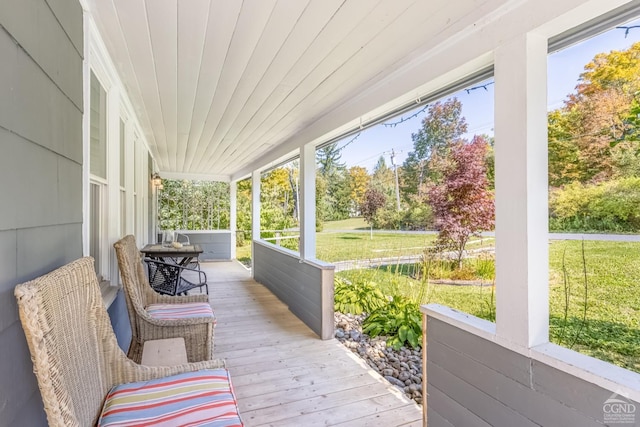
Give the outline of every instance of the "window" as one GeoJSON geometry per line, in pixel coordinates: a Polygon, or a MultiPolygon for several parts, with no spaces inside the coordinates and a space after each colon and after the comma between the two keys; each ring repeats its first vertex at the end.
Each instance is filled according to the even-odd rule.
{"type": "Polygon", "coordinates": [[[125,177],[126,166],[125,135],[125,123],[121,118],[120,123],[119,143],[120,141],[120,164],[119,162],[120,170],[120,235],[124,237],[127,233],[127,195],[125,177]]]}
{"type": "Polygon", "coordinates": [[[550,272],[549,285],[550,341],[639,373],[640,337],[639,281],[640,245],[637,238],[640,233],[640,154],[638,149],[640,138],[640,79],[640,19],[611,29],[568,48],[550,53],[548,64],[548,146],[549,182],[550,272]]]}
{"type": "Polygon", "coordinates": [[[317,151],[317,213],[324,231],[316,236],[318,258],[330,262],[341,262],[351,267],[335,275],[361,285],[373,283],[387,296],[403,296],[417,304],[432,303],[443,304],[495,322],[494,280],[495,276],[493,137],[493,80],[486,71],[476,80],[463,82],[428,99],[428,104],[411,108],[382,122],[320,147],[317,151]]]}
{"type": "Polygon", "coordinates": [[[270,243],[296,251],[299,250],[300,233],[299,228],[299,203],[300,199],[299,176],[299,159],[294,159],[281,166],[263,173],[261,177],[260,200],[261,226],[260,235],[262,239],[270,243]]]}
{"type": "Polygon", "coordinates": [[[95,269],[100,280],[108,280],[108,264],[105,260],[106,251],[104,247],[105,242],[102,236],[106,235],[105,225],[107,221],[105,217],[107,185],[107,155],[106,106],[106,92],[92,70],[90,80],[90,103],[91,107],[90,116],[90,197],[89,240],[90,254],[95,260],[95,269]]]}
{"type": "Polygon", "coordinates": [[[105,179],[107,178],[107,147],[106,124],[106,92],[95,75],[92,70],[90,88],[91,86],[90,99],[91,110],[90,113],[90,170],[92,175],[105,179]]]}

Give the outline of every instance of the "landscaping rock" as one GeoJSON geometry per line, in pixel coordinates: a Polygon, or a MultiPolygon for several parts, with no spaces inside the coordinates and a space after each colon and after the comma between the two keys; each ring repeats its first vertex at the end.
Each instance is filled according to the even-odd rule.
{"type": "Polygon", "coordinates": [[[402,346],[398,351],[386,346],[386,337],[378,337],[372,338],[362,332],[362,324],[366,316],[361,315],[342,314],[335,312],[335,338],[361,358],[373,369],[380,374],[391,384],[397,387],[404,392],[406,396],[421,405],[422,401],[422,349],[410,349],[402,346]]]}

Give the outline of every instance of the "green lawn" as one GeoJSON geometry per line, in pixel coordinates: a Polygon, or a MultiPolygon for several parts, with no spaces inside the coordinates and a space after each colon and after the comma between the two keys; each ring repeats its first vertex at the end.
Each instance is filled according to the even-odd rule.
{"type": "Polygon", "coordinates": [[[350,218],[345,220],[335,221],[330,221],[323,223],[323,230],[367,230],[370,228],[368,223],[361,216],[356,218],[350,218]]]}
{"type": "Polygon", "coordinates": [[[332,262],[357,259],[365,259],[391,257],[397,257],[401,255],[420,255],[426,247],[432,244],[436,237],[435,235],[415,234],[382,234],[374,233],[372,238],[369,233],[317,233],[316,238],[316,258],[328,262],[332,262]]]}
{"type": "MultiPolygon", "coordinates": [[[[555,241],[550,244],[550,341],[640,373],[640,279],[640,243],[607,242],[585,241],[585,257],[587,269],[587,299],[586,322],[582,321],[584,314],[584,275],[580,241],[555,241]],[[568,280],[567,292],[568,308],[565,321],[565,287],[563,283],[563,253],[568,280]]],[[[416,300],[421,297],[422,303],[439,303],[493,321],[495,313],[495,296],[491,287],[438,285],[411,279],[411,268],[397,268],[393,267],[346,271],[337,274],[353,281],[373,281],[388,295],[397,294],[404,295],[416,300]]],[[[494,291],[500,292],[499,282],[494,291]]]]}
{"type": "MultiPolygon", "coordinates": [[[[585,293],[581,241],[553,241],[550,246],[550,337],[553,342],[640,373],[640,242],[613,242],[585,241],[585,256],[587,276],[586,323],[582,320],[585,315],[585,293]],[[563,284],[563,255],[568,287],[563,284]]],[[[425,303],[439,303],[493,321],[495,316],[493,287],[439,285],[413,279],[414,271],[408,264],[398,268],[392,266],[342,272],[338,275],[354,280],[374,281],[387,295],[400,294],[425,303]]],[[[323,261],[334,262],[345,260],[397,257],[401,255],[421,255],[425,247],[433,243],[436,235],[404,234],[373,234],[358,232],[325,232],[317,234],[317,257],[323,261]]],[[[250,244],[237,250],[238,259],[250,260],[250,244]]],[[[492,239],[473,242],[469,248],[492,245],[492,239]]],[[[501,292],[499,282],[494,292],[501,292]]],[[[335,228],[344,230],[344,224],[335,228]]],[[[351,227],[358,227],[354,220],[351,227]]]]}

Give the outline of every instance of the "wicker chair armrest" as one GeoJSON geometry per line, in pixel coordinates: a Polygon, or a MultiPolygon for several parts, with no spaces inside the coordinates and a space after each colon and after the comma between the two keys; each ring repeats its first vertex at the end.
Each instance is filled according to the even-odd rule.
{"type": "Polygon", "coordinates": [[[152,317],[145,311],[144,313],[140,314],[141,319],[150,324],[156,326],[165,327],[180,327],[192,325],[197,325],[213,323],[216,321],[213,317],[198,317],[175,319],[156,319],[152,317]]]}
{"type": "Polygon", "coordinates": [[[226,368],[225,361],[220,359],[216,359],[205,361],[169,366],[150,366],[140,365],[125,357],[119,357],[114,369],[116,377],[113,380],[113,385],[141,381],[146,381],[187,372],[191,372],[206,369],[226,368]]]}
{"type": "Polygon", "coordinates": [[[198,294],[183,296],[176,296],[164,295],[153,292],[153,296],[148,299],[151,303],[174,304],[186,303],[203,302],[209,302],[209,296],[205,294],[198,294]]]}

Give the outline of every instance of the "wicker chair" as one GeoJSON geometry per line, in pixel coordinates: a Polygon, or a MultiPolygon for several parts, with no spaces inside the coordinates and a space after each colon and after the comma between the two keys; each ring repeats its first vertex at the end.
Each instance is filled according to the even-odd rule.
{"type": "Polygon", "coordinates": [[[49,426],[86,426],[95,425],[100,416],[105,399],[112,387],[124,383],[148,381],[182,373],[223,367],[224,362],[215,360],[167,367],[153,367],[138,365],[126,357],[118,345],[100,293],[92,258],[86,256],[37,279],[17,286],[15,290],[21,320],[31,354],[49,426]]]}
{"type": "Polygon", "coordinates": [[[134,236],[128,235],[114,244],[124,289],[132,332],[132,337],[128,355],[133,360],[139,363],[141,359],[142,348],[145,341],[159,339],[184,337],[189,362],[195,362],[212,359],[213,355],[213,346],[215,319],[208,300],[208,295],[203,294],[188,296],[171,296],[161,295],[152,290],[146,277],[141,259],[141,255],[136,245],[134,236]],[[176,317],[159,315],[156,309],[184,307],[186,308],[198,305],[208,309],[210,313],[199,316],[189,315],[176,317]]]}

